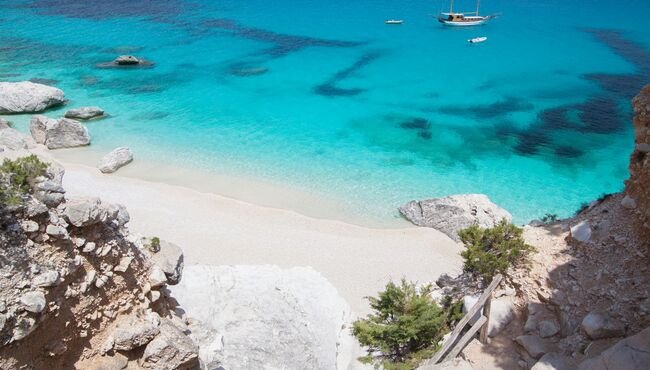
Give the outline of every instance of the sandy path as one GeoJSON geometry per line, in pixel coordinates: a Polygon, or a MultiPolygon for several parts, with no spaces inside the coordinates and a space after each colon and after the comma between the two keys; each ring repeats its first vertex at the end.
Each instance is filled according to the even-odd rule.
{"type": "Polygon", "coordinates": [[[390,279],[406,278],[423,282],[434,280],[440,273],[457,271],[460,267],[459,246],[445,235],[432,229],[419,228],[389,229],[373,229],[335,221],[310,218],[291,211],[260,206],[213,194],[203,193],[187,188],[111,175],[102,175],[94,168],[67,163],[64,184],[69,196],[78,195],[98,196],[105,200],[125,204],[131,215],[130,230],[149,236],[157,236],[176,243],[184,249],[187,264],[233,265],[238,264],[273,264],[283,267],[310,266],[325,276],[348,302],[354,311],[362,314],[368,311],[364,296],[373,295],[390,279]]]}

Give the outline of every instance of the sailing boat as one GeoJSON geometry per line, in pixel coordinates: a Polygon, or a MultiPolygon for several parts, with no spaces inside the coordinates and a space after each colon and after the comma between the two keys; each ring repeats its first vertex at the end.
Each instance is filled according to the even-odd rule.
{"type": "Polygon", "coordinates": [[[483,16],[479,15],[480,0],[477,0],[475,12],[457,13],[453,11],[453,4],[454,0],[450,0],[450,11],[446,13],[441,13],[438,17],[438,21],[444,25],[451,26],[472,26],[481,25],[487,23],[491,19],[495,16],[483,16]]]}

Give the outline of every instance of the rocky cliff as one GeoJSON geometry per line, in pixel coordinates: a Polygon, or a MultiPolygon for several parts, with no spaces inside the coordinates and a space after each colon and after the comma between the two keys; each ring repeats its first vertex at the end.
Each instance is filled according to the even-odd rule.
{"type": "MultiPolygon", "coordinates": [[[[96,198],[67,197],[61,183],[64,169],[52,163],[44,174],[25,180],[28,186],[18,197],[10,198],[10,185],[18,181],[16,172],[3,169],[0,214],[0,369],[150,369],[165,370],[193,368],[198,365],[198,348],[186,334],[187,328],[182,318],[176,315],[175,301],[169,299],[166,285],[178,283],[183,269],[183,258],[179,248],[156,238],[143,238],[130,235],[127,227],[129,215],[126,209],[118,204],[107,204],[96,198]]],[[[21,158],[29,152],[9,150],[5,145],[0,152],[0,158],[21,158]]],[[[32,157],[28,168],[37,168],[39,162],[32,157]]]]}
{"type": "Polygon", "coordinates": [[[646,228],[650,229],[650,123],[650,85],[647,85],[633,100],[633,106],[635,115],[633,123],[635,132],[635,144],[629,165],[630,177],[626,184],[626,197],[623,204],[626,208],[634,209],[646,228]]]}

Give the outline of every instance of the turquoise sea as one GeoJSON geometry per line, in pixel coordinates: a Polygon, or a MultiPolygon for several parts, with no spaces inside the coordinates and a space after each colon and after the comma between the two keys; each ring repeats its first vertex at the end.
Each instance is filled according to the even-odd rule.
{"type": "MultiPolygon", "coordinates": [[[[33,80],[63,88],[70,104],[48,114],[56,117],[71,107],[98,105],[111,114],[109,119],[87,123],[94,142],[88,150],[104,152],[127,144],[135,153],[136,159],[289,185],[316,195],[340,199],[358,212],[390,220],[397,217],[396,207],[409,200],[461,193],[485,193],[523,223],[549,212],[568,217],[584,202],[622,189],[633,141],[630,100],[650,77],[650,0],[483,0],[481,12],[501,14],[487,26],[465,29],[444,28],[432,17],[447,6],[447,1],[401,0],[274,0],[147,0],[3,0],[0,15],[0,81],[33,80]],[[122,54],[133,54],[156,63],[152,68],[108,69],[97,66],[122,54]],[[486,44],[468,45],[467,38],[488,36],[486,44]],[[383,24],[387,18],[405,19],[398,27],[383,24]]],[[[473,9],[474,1],[456,0],[455,10],[473,9]]],[[[27,116],[8,117],[26,131],[27,116]]]]}

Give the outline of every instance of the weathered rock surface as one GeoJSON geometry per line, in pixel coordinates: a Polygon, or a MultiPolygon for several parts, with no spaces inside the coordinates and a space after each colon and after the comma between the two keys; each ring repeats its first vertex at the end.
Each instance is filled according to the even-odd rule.
{"type": "Polygon", "coordinates": [[[346,303],[340,298],[335,288],[319,274],[310,268],[294,268],[285,270],[272,266],[202,266],[193,265],[185,267],[183,278],[178,285],[170,287],[173,295],[182,305],[190,320],[191,336],[200,347],[200,359],[209,368],[221,367],[231,370],[283,368],[288,370],[317,369],[337,369],[337,350],[340,354],[345,349],[336,347],[342,335],[348,335],[348,329],[343,329],[349,310],[346,303]]]}
{"type": "Polygon", "coordinates": [[[522,346],[531,357],[538,359],[542,357],[545,353],[549,352],[549,347],[547,342],[536,336],[530,335],[524,335],[516,338],[515,341],[522,346]]]}
{"type": "Polygon", "coordinates": [[[637,334],[623,339],[597,357],[584,361],[578,366],[578,370],[648,370],[650,363],[650,326],[637,334]]]}
{"type": "Polygon", "coordinates": [[[41,84],[29,82],[0,82],[0,114],[12,114],[40,112],[50,107],[62,104],[66,101],[62,90],[49,86],[41,84]]]}
{"type": "Polygon", "coordinates": [[[94,106],[90,107],[83,107],[75,109],[68,110],[64,115],[64,117],[72,119],[83,120],[89,120],[95,118],[101,117],[106,113],[101,108],[94,106]]]}
{"type": "Polygon", "coordinates": [[[16,130],[12,128],[7,128],[0,130],[0,149],[5,150],[16,150],[27,149],[27,144],[22,134],[16,130]]]}
{"type": "Polygon", "coordinates": [[[629,168],[630,176],[626,183],[626,195],[633,199],[636,207],[636,211],[639,218],[646,228],[650,228],[650,136],[650,85],[646,85],[642,90],[633,100],[633,107],[635,115],[633,123],[635,136],[635,149],[631,156],[629,168]]]}
{"type": "Polygon", "coordinates": [[[573,358],[555,353],[548,353],[543,356],[540,359],[530,370],[575,370],[577,365],[575,360],[573,358]]]}
{"type": "Polygon", "coordinates": [[[57,120],[41,115],[36,115],[31,118],[30,123],[29,129],[32,136],[35,142],[39,144],[45,144],[47,136],[47,132],[49,128],[53,127],[57,122],[57,120]]]}
{"type": "Polygon", "coordinates": [[[474,370],[470,363],[460,358],[455,358],[455,359],[438,364],[435,365],[423,366],[418,367],[416,370],[474,370]]]}
{"type": "Polygon", "coordinates": [[[69,223],[77,227],[83,227],[98,223],[106,218],[106,210],[102,205],[100,198],[76,197],[70,199],[66,204],[65,214],[69,223]]]}
{"type": "Polygon", "coordinates": [[[582,320],[582,327],[589,337],[593,339],[599,339],[615,337],[622,337],[625,333],[625,326],[619,321],[611,317],[608,313],[599,311],[592,311],[582,320]]]}
{"type": "Polygon", "coordinates": [[[23,306],[25,310],[30,311],[28,312],[38,313],[42,312],[45,308],[46,304],[46,300],[43,292],[37,291],[31,291],[24,294],[20,297],[20,302],[23,306]]]}
{"type": "Polygon", "coordinates": [[[512,216],[505,210],[492,203],[486,195],[480,194],[463,194],[440,198],[418,201],[412,201],[399,208],[401,214],[415,225],[434,228],[446,234],[454,240],[459,241],[458,231],[475,224],[484,227],[492,227],[504,219],[510,223],[512,216]]]}
{"type": "Polygon", "coordinates": [[[11,127],[10,123],[7,120],[0,118],[0,130],[4,129],[9,128],[11,127]]]}
{"type": "Polygon", "coordinates": [[[148,343],[160,333],[159,327],[160,319],[156,314],[152,314],[142,318],[134,316],[120,321],[112,332],[113,346],[114,349],[120,351],[129,351],[142,346],[148,343]]]}
{"type": "Polygon", "coordinates": [[[198,348],[190,338],[188,337],[168,319],[163,319],[159,327],[160,333],[147,345],[139,362],[142,367],[146,369],[161,370],[181,370],[193,368],[198,364],[198,348]]]}
{"type": "Polygon", "coordinates": [[[136,65],[140,63],[140,61],[137,57],[130,55],[123,55],[118,57],[117,57],[114,62],[119,65],[136,65]]]}
{"type": "Polygon", "coordinates": [[[47,128],[46,133],[45,145],[50,149],[69,148],[90,145],[90,137],[87,129],[79,122],[71,119],[63,118],[58,121],[47,128]]]}
{"type": "Polygon", "coordinates": [[[173,285],[177,284],[181,280],[184,264],[184,258],[182,250],[175,244],[161,240],[160,244],[160,248],[157,252],[153,254],[152,258],[155,264],[159,266],[164,273],[168,284],[173,285]]]}
{"type": "Polygon", "coordinates": [[[103,173],[112,173],[116,171],[120,168],[133,161],[133,155],[129,148],[125,147],[120,147],[115,149],[103,157],[99,165],[99,170],[103,173]]]}
{"type": "Polygon", "coordinates": [[[571,227],[571,236],[575,239],[580,242],[585,242],[591,239],[592,231],[589,221],[582,221],[577,224],[571,227]]]}

